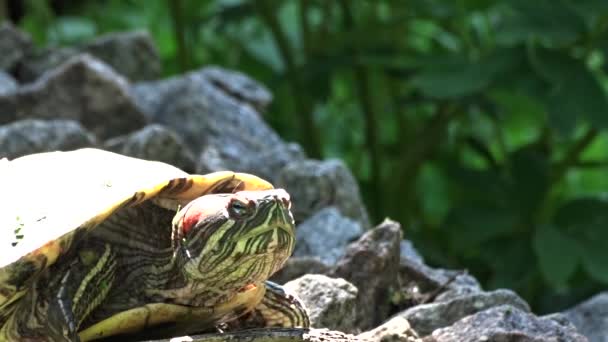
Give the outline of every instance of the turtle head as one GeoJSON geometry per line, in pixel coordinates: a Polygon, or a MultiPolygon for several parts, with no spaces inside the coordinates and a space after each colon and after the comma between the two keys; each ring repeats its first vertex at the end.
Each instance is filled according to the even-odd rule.
{"type": "Polygon", "coordinates": [[[280,268],[293,251],[295,236],[294,220],[290,210],[291,205],[289,195],[282,189],[259,191],[243,191],[232,194],[217,194],[203,196],[192,201],[177,213],[173,221],[173,242],[176,257],[182,258],[186,277],[203,283],[207,286],[226,289],[264,281],[280,268]]]}

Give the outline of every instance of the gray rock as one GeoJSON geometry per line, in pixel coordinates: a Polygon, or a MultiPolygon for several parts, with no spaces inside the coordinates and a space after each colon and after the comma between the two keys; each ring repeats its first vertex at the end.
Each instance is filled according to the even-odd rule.
{"type": "Polygon", "coordinates": [[[0,70],[0,95],[7,94],[8,94],[15,91],[16,90],[18,86],[16,81],[8,74],[0,70]]]}
{"type": "MultiPolygon", "coordinates": [[[[414,248],[409,241],[403,240],[401,244],[400,264],[399,271],[400,285],[406,290],[401,292],[412,292],[420,294],[420,297],[414,299],[414,301],[419,300],[425,303],[430,302],[446,301],[461,296],[477,293],[482,291],[481,284],[472,276],[463,271],[449,270],[432,268],[425,264],[422,258],[414,248]]],[[[407,307],[412,305],[403,304],[407,307]]]]}
{"type": "Polygon", "coordinates": [[[318,256],[320,260],[328,265],[334,265],[344,253],[347,245],[360,237],[364,233],[363,229],[359,223],[345,217],[334,207],[328,207],[320,211],[299,225],[296,234],[296,245],[294,253],[295,256],[318,256]]]}
{"type": "Polygon", "coordinates": [[[331,159],[326,161],[307,160],[295,161],[290,163],[280,171],[276,181],[276,185],[286,189],[291,195],[294,206],[293,212],[296,221],[301,222],[323,208],[331,206],[337,207],[342,214],[361,223],[366,230],[369,226],[369,219],[360,195],[359,188],[351,172],[341,160],[331,159]]]}
{"type": "Polygon", "coordinates": [[[44,73],[59,66],[66,60],[83,53],[87,53],[104,62],[117,72],[131,81],[140,81],[157,79],[161,73],[161,64],[159,55],[150,35],[144,31],[113,33],[99,37],[80,47],[50,47],[35,51],[25,56],[18,66],[17,75],[22,82],[33,82],[44,73]]]}
{"type": "Polygon", "coordinates": [[[239,72],[229,70],[215,66],[211,66],[204,69],[202,72],[206,77],[220,89],[221,89],[228,95],[234,97],[237,101],[249,104],[261,113],[265,111],[272,100],[272,93],[266,87],[259,83],[254,81],[247,76],[239,72]]]}
{"type": "Polygon", "coordinates": [[[102,62],[88,55],[80,55],[71,59],[60,67],[45,74],[34,83],[22,86],[15,92],[8,94],[0,95],[0,112],[13,113],[15,117],[2,117],[0,121],[31,118],[48,119],[59,118],[76,120],[98,137],[107,138],[127,133],[144,126],[146,118],[138,109],[129,95],[127,81],[102,62]]]}
{"type": "Polygon", "coordinates": [[[308,311],[312,327],[319,328],[327,328],[347,332],[351,332],[355,330],[355,320],[357,289],[354,285],[341,278],[336,279],[321,275],[314,275],[310,274],[291,281],[284,285],[285,289],[294,293],[301,299],[308,311]]]}
{"type": "Polygon", "coordinates": [[[561,324],[554,320],[537,317],[527,311],[508,305],[501,305],[464,318],[449,327],[436,330],[429,336],[424,338],[424,342],[451,342],[455,341],[464,342],[492,341],[501,342],[587,342],[586,338],[577,332],[575,327],[571,324],[561,324]]]}
{"type": "Polygon", "coordinates": [[[387,318],[389,311],[389,300],[390,290],[397,287],[399,260],[399,244],[402,239],[401,226],[396,222],[387,219],[378,226],[367,232],[357,241],[350,244],[347,249],[343,258],[339,261],[331,274],[334,277],[341,277],[354,284],[359,290],[358,301],[357,326],[365,330],[376,326],[387,318]]]}
{"type": "Polygon", "coordinates": [[[132,81],[136,81],[153,80],[159,78],[161,73],[161,64],[160,57],[152,38],[148,32],[144,31],[135,31],[131,32],[112,33],[97,38],[83,47],[82,51],[87,52],[95,56],[114,68],[117,72],[132,81]]]}
{"type": "Polygon", "coordinates": [[[358,337],[364,340],[374,342],[419,342],[423,341],[419,337],[416,331],[412,329],[408,321],[404,317],[396,316],[391,319],[380,326],[372,330],[359,334],[358,337]]]}
{"type": "Polygon", "coordinates": [[[27,34],[19,30],[8,22],[2,22],[0,25],[0,69],[9,71],[12,70],[25,54],[31,49],[32,45],[31,37],[27,34]]]}
{"type": "Polygon", "coordinates": [[[413,243],[409,240],[402,240],[400,243],[400,264],[413,263],[424,264],[424,260],[423,258],[413,245],[413,243]]]}
{"type": "Polygon", "coordinates": [[[454,270],[437,269],[433,272],[441,278],[447,279],[447,286],[443,286],[444,290],[435,298],[435,302],[445,301],[460,297],[482,292],[482,288],[477,279],[465,272],[454,270]]]}
{"type": "Polygon", "coordinates": [[[228,145],[221,146],[216,142],[204,147],[199,157],[197,167],[197,172],[204,173],[226,170],[233,170],[253,173],[272,182],[276,180],[277,171],[292,160],[296,160],[304,158],[304,153],[299,145],[292,143],[269,146],[264,150],[260,150],[255,154],[251,155],[244,151],[239,152],[238,148],[233,148],[228,145]]]}
{"type": "MultiPolygon", "coordinates": [[[[301,150],[294,151],[293,145],[285,144],[277,134],[263,121],[258,113],[246,102],[226,93],[226,85],[218,86],[216,70],[212,80],[205,68],[185,75],[160,81],[139,83],[132,88],[132,93],[141,109],[149,116],[152,121],[166,125],[182,136],[187,145],[192,148],[196,155],[200,155],[198,171],[204,172],[229,169],[235,171],[250,172],[272,181],[281,168],[290,161],[303,158],[301,150]]],[[[229,73],[226,79],[230,79],[229,73]]]]}
{"type": "Polygon", "coordinates": [[[83,128],[78,122],[71,120],[21,120],[0,127],[0,158],[6,157],[10,159],[29,154],[59,150],[70,150],[85,147],[95,146],[96,142],[94,136],[83,128]]]}
{"type": "Polygon", "coordinates": [[[484,292],[460,297],[447,301],[442,302],[418,305],[408,309],[396,315],[403,317],[408,320],[411,326],[422,336],[429,334],[437,329],[449,326],[466,316],[497,306],[505,305],[526,311],[530,310],[528,304],[516,294],[510,290],[501,289],[490,292],[484,292]]]}
{"type": "Polygon", "coordinates": [[[139,130],[124,136],[116,137],[108,140],[103,144],[104,149],[126,155],[143,159],[161,161],[175,166],[187,172],[194,172],[195,166],[195,162],[193,154],[180,137],[169,129],[159,124],[150,124],[139,130]]]}
{"type": "Polygon", "coordinates": [[[604,292],[599,294],[598,294],[574,307],[564,312],[564,315],[577,327],[578,331],[587,337],[590,342],[608,342],[608,292],[604,292]]]}
{"type": "Polygon", "coordinates": [[[288,259],[281,270],[280,270],[272,276],[271,280],[279,284],[283,284],[307,274],[329,274],[331,269],[317,257],[308,256],[302,257],[293,256],[288,259]]]}
{"type": "Polygon", "coordinates": [[[57,67],[79,54],[78,50],[73,47],[46,47],[41,49],[35,50],[24,56],[17,66],[16,71],[16,75],[21,83],[28,83],[36,81],[38,78],[46,72],[57,67]]]}

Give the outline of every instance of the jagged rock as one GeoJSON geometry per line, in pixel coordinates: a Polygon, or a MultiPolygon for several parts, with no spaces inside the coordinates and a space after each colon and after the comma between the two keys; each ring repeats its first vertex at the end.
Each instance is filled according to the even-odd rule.
{"type": "Polygon", "coordinates": [[[364,233],[363,229],[359,223],[345,217],[334,207],[330,207],[321,210],[298,226],[296,237],[297,242],[294,253],[295,256],[318,256],[322,262],[328,265],[334,265],[344,253],[345,249],[347,245],[360,237],[364,233]]]}
{"type": "Polygon", "coordinates": [[[420,305],[412,307],[396,315],[406,318],[411,326],[422,336],[429,334],[435,330],[440,328],[449,326],[464,317],[489,308],[502,305],[508,305],[511,307],[526,311],[530,310],[528,304],[516,294],[510,290],[501,289],[490,292],[477,293],[452,299],[448,301],[420,305]]]}
{"type": "Polygon", "coordinates": [[[31,37],[27,34],[19,30],[8,22],[2,22],[0,25],[0,69],[9,71],[13,69],[15,66],[32,47],[31,37]]]}
{"type": "Polygon", "coordinates": [[[276,181],[276,185],[286,189],[291,195],[294,206],[293,212],[296,221],[301,222],[323,208],[331,206],[337,207],[343,215],[361,223],[364,228],[369,228],[369,219],[360,195],[359,188],[351,172],[341,160],[332,159],[324,161],[310,160],[293,161],[281,170],[276,181]]]}
{"type": "Polygon", "coordinates": [[[402,240],[400,243],[400,263],[402,264],[413,263],[424,264],[424,260],[423,258],[413,245],[413,243],[409,240],[402,240]]]}
{"type": "MultiPolygon", "coordinates": [[[[226,92],[227,85],[218,86],[218,82],[211,79],[205,68],[184,75],[160,81],[139,83],[132,88],[132,93],[141,109],[149,116],[152,121],[166,125],[182,136],[187,145],[191,147],[196,155],[200,154],[198,172],[214,171],[218,168],[254,173],[273,182],[278,170],[290,161],[303,158],[301,150],[294,151],[293,145],[285,144],[279,136],[263,121],[258,113],[248,103],[243,102],[226,92]]],[[[214,79],[220,76],[213,72],[214,79]]]]}
{"type": "Polygon", "coordinates": [[[0,158],[6,157],[10,159],[29,154],[43,152],[59,150],[70,150],[85,147],[93,146],[96,144],[95,137],[81,126],[78,122],[71,120],[21,120],[0,127],[0,158]]]}
{"type": "Polygon", "coordinates": [[[562,342],[587,342],[586,338],[577,332],[574,326],[565,322],[559,322],[550,319],[537,317],[527,311],[508,305],[501,305],[466,317],[453,324],[452,326],[436,330],[431,335],[424,338],[423,342],[451,342],[455,341],[464,342],[492,341],[503,342],[543,342],[547,341],[562,342]]]}
{"type": "Polygon", "coordinates": [[[273,182],[276,178],[276,168],[280,169],[292,160],[304,158],[304,154],[300,146],[294,143],[282,144],[274,146],[267,146],[266,150],[261,150],[254,155],[240,154],[247,152],[233,149],[228,146],[219,146],[215,143],[204,147],[198,160],[197,169],[197,173],[205,173],[219,171],[228,169],[244,171],[254,173],[273,182]]]}
{"type": "Polygon", "coordinates": [[[5,94],[7,94],[13,92],[17,89],[17,82],[8,74],[0,70],[0,95],[5,94]]]}
{"type": "Polygon", "coordinates": [[[291,280],[298,278],[307,274],[329,274],[330,268],[317,257],[309,256],[299,257],[293,256],[288,259],[281,270],[280,270],[272,276],[271,280],[279,284],[284,284],[291,280]]]}
{"type": "Polygon", "coordinates": [[[146,342],[364,342],[365,340],[352,335],[326,329],[311,329],[289,328],[270,328],[268,329],[255,329],[251,330],[205,334],[193,336],[175,337],[175,338],[150,341],[146,342]]]}
{"type": "Polygon", "coordinates": [[[144,159],[161,161],[176,166],[187,172],[194,172],[195,166],[195,162],[193,154],[180,137],[176,134],[162,125],[156,124],[151,124],[139,130],[124,136],[116,137],[109,140],[104,143],[104,149],[130,156],[144,159]]]}
{"type": "Polygon", "coordinates": [[[131,32],[112,33],[97,38],[84,46],[82,50],[95,56],[114,68],[117,72],[132,81],[141,81],[158,79],[161,73],[161,64],[160,57],[152,38],[148,32],[144,31],[135,31],[131,32]]]}
{"type": "Polygon", "coordinates": [[[272,93],[266,87],[259,83],[254,81],[243,73],[229,70],[214,66],[206,67],[202,72],[205,76],[219,88],[223,90],[228,95],[234,97],[237,101],[250,104],[260,113],[264,112],[272,100],[272,93]]]}
{"type": "Polygon", "coordinates": [[[462,296],[477,293],[482,291],[481,284],[472,276],[463,271],[449,270],[432,268],[425,264],[423,259],[414,248],[409,241],[401,241],[401,248],[399,274],[400,282],[403,292],[410,290],[421,295],[416,300],[420,300],[424,302],[434,302],[445,301],[462,296]]]}
{"type": "Polygon", "coordinates": [[[67,60],[74,57],[79,53],[77,49],[73,47],[47,47],[33,51],[24,56],[17,66],[15,72],[16,76],[21,83],[28,83],[36,81],[38,78],[46,72],[54,68],[58,67],[67,60]]]}
{"type": "Polygon", "coordinates": [[[563,313],[568,320],[574,324],[580,333],[586,336],[590,342],[604,342],[608,341],[608,292],[604,292],[599,294],[598,294],[563,313]]]}
{"type": "Polygon", "coordinates": [[[144,126],[146,120],[144,115],[140,112],[129,95],[127,81],[102,62],[88,55],[80,55],[71,59],[60,67],[45,74],[34,83],[25,85],[10,94],[0,95],[0,112],[13,113],[14,117],[3,116],[0,120],[5,122],[17,119],[35,118],[44,119],[60,118],[76,120],[98,137],[107,138],[127,133],[144,126]]]}
{"type": "Polygon", "coordinates": [[[33,82],[45,72],[58,66],[68,59],[82,53],[87,53],[99,59],[109,65],[118,73],[132,81],[140,81],[157,79],[161,73],[161,64],[159,55],[150,35],[144,31],[113,33],[99,37],[80,47],[47,48],[33,52],[25,56],[18,66],[17,75],[22,82],[33,82]]]}
{"type": "Polygon", "coordinates": [[[390,289],[396,288],[398,278],[399,256],[399,245],[402,238],[401,227],[399,223],[387,219],[378,226],[367,232],[358,240],[348,246],[344,255],[331,274],[334,277],[342,277],[355,285],[359,290],[358,299],[357,326],[362,329],[370,329],[386,319],[389,311],[389,299],[390,289]]]}
{"type": "Polygon", "coordinates": [[[380,326],[372,330],[359,334],[358,337],[373,342],[420,342],[422,341],[416,332],[411,327],[409,323],[404,317],[397,316],[384,323],[380,326]]]}
{"type": "Polygon", "coordinates": [[[287,282],[284,286],[286,290],[296,294],[301,299],[308,311],[312,327],[319,328],[327,328],[347,332],[352,332],[355,330],[356,300],[358,291],[354,285],[341,278],[334,279],[323,275],[315,275],[309,274],[297,279],[287,282]]]}

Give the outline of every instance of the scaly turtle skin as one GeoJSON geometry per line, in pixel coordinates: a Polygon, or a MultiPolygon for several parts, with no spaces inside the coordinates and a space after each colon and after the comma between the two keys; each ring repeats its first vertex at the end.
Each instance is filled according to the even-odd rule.
{"type": "Polygon", "coordinates": [[[78,151],[35,154],[10,161],[0,160],[0,290],[0,341],[38,340],[47,341],[85,341],[119,335],[134,338],[161,337],[209,330],[221,325],[239,327],[238,320],[256,316],[256,326],[307,327],[308,323],[306,312],[297,300],[266,280],[284,264],[294,248],[294,225],[287,193],[252,175],[229,172],[221,172],[204,175],[190,175],[167,164],[141,160],[95,149],[83,149],[78,151]]]}

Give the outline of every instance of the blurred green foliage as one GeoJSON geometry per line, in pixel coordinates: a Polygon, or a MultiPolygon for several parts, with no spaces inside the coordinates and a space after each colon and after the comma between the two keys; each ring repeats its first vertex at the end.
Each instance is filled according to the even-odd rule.
{"type": "Polygon", "coordinates": [[[301,142],[310,157],[338,157],[344,159],[356,174],[375,222],[387,215],[403,223],[405,236],[414,240],[429,262],[447,267],[467,268],[489,288],[506,287],[517,290],[541,312],[558,310],[584,298],[608,285],[608,176],[608,96],[608,0],[452,0],[363,0],[359,1],[337,0],[232,0],[66,1],[59,14],[44,1],[28,0],[20,24],[41,44],[73,44],[110,31],[148,29],[156,40],[166,74],[174,74],[212,63],[240,70],[268,85],[276,97],[266,119],[284,138],[301,142]]]}

